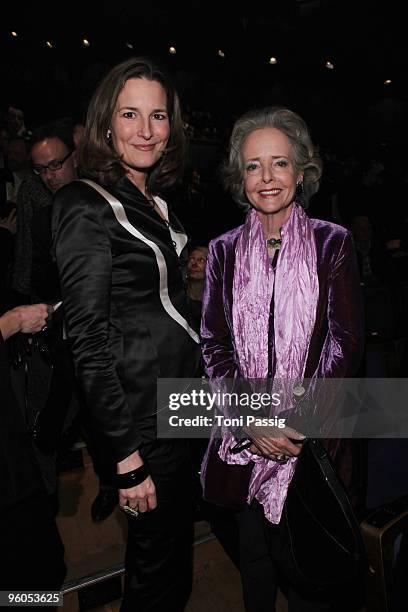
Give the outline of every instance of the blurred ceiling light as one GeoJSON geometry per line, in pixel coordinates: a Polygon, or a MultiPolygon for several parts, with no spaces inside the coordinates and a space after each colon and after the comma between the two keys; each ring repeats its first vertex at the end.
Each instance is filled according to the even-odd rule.
{"type": "Polygon", "coordinates": [[[176,48],[173,46],[172,45],[169,49],[169,53],[174,55],[175,53],[176,55],[176,48]]]}
{"type": "Polygon", "coordinates": [[[134,48],[133,44],[129,42],[127,42],[126,45],[126,47],[133,50],[134,48]]]}
{"type": "Polygon", "coordinates": [[[16,37],[18,36],[17,32],[13,31],[11,31],[11,35],[12,37],[16,37]]]}
{"type": "Polygon", "coordinates": [[[326,61],[326,64],[325,65],[327,69],[334,70],[334,64],[330,61],[326,61]]]}
{"type": "Polygon", "coordinates": [[[275,57],[270,57],[269,62],[269,64],[273,65],[277,64],[277,58],[275,57]]]}
{"type": "Polygon", "coordinates": [[[219,49],[217,52],[218,56],[222,58],[225,58],[225,52],[224,54],[223,50],[219,49]]]}
{"type": "Polygon", "coordinates": [[[384,81],[384,85],[388,85],[392,83],[392,80],[388,79],[384,81]]]}
{"type": "Polygon", "coordinates": [[[53,45],[51,41],[46,41],[46,46],[49,48],[53,48],[53,45]]]}
{"type": "Polygon", "coordinates": [[[82,42],[83,46],[88,47],[90,46],[90,43],[88,39],[83,39],[82,42]]]}

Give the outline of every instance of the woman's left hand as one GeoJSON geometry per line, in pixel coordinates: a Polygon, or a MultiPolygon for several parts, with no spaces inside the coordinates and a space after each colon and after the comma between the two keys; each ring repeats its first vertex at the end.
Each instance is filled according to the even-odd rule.
{"type": "Polygon", "coordinates": [[[249,449],[249,451],[256,455],[261,456],[277,461],[284,462],[291,457],[298,456],[301,450],[305,437],[304,435],[290,427],[285,427],[279,430],[279,438],[271,434],[278,434],[275,427],[272,432],[270,428],[262,427],[248,427],[246,430],[253,443],[249,449]]]}
{"type": "MultiPolygon", "coordinates": [[[[119,504],[122,509],[128,507],[136,513],[143,513],[151,511],[157,507],[156,488],[150,475],[145,480],[139,484],[133,487],[125,489],[119,489],[119,504]]],[[[143,465],[143,461],[138,451],[136,451],[117,464],[118,474],[123,474],[138,469],[143,465]]]]}
{"type": "Polygon", "coordinates": [[[141,513],[149,512],[157,507],[156,489],[152,479],[149,475],[140,485],[126,489],[119,489],[119,504],[122,509],[127,506],[136,512],[141,513]]]}

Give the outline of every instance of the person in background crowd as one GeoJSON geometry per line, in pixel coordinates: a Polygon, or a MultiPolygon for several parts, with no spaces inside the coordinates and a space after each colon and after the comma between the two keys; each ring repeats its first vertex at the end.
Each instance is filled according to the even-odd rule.
{"type": "Polygon", "coordinates": [[[19,333],[34,334],[40,331],[46,323],[50,311],[45,303],[18,307],[1,314],[0,319],[0,480],[1,484],[0,507],[0,537],[2,545],[0,583],[0,590],[5,591],[21,590],[28,591],[52,590],[58,591],[61,587],[66,571],[63,558],[64,550],[44,489],[42,480],[32,449],[23,417],[16,402],[10,382],[9,361],[6,349],[7,340],[19,333]]]}
{"type": "Polygon", "coordinates": [[[56,193],[61,187],[69,183],[77,177],[77,157],[75,145],[73,137],[73,126],[67,121],[63,119],[41,127],[36,130],[31,141],[31,151],[30,153],[33,171],[36,175],[40,176],[45,185],[52,193],[56,193]]]}
{"type": "Polygon", "coordinates": [[[30,301],[30,298],[32,286],[31,282],[32,274],[32,251],[31,222],[33,214],[42,207],[52,206],[52,194],[45,186],[39,177],[31,173],[22,183],[19,190],[17,201],[17,226],[15,250],[12,278],[12,287],[16,294],[16,302],[21,303],[30,301]]]}
{"type": "MultiPolygon", "coordinates": [[[[30,155],[33,172],[22,182],[17,201],[17,224],[16,247],[13,275],[13,287],[16,292],[21,295],[20,300],[30,297],[32,292],[32,256],[33,252],[32,241],[32,218],[39,210],[39,217],[35,222],[35,226],[41,228],[42,239],[48,243],[45,248],[48,254],[48,245],[50,241],[47,237],[47,229],[50,225],[50,214],[53,194],[62,186],[77,178],[77,167],[75,146],[73,138],[73,124],[69,120],[60,119],[38,128],[32,136],[30,155]]],[[[51,286],[52,281],[48,279],[51,286]]]]}
{"type": "MultiPolygon", "coordinates": [[[[21,293],[19,302],[27,295],[31,302],[41,301],[54,304],[60,301],[59,283],[55,265],[51,255],[51,214],[52,194],[57,187],[77,178],[75,161],[66,157],[68,152],[72,154],[74,147],[71,128],[65,121],[57,121],[37,129],[33,136],[30,153],[33,172],[23,181],[17,198],[18,214],[16,254],[14,264],[13,286],[21,293]]],[[[28,354],[16,351],[12,373],[13,391],[25,415],[27,428],[32,434],[34,453],[39,464],[50,503],[56,513],[58,505],[56,491],[57,478],[56,463],[58,445],[70,407],[72,412],[76,412],[76,404],[72,401],[74,380],[72,361],[67,344],[63,338],[61,310],[49,321],[47,333],[38,335],[28,354]]]]}
{"type": "Polygon", "coordinates": [[[16,212],[14,208],[7,214],[5,211],[0,214],[0,302],[4,309],[10,308],[14,305],[13,294],[11,288],[11,274],[14,250],[14,240],[16,229],[16,212]]]}
{"type": "MultiPolygon", "coordinates": [[[[76,152],[73,136],[73,126],[71,122],[65,119],[60,119],[37,128],[34,132],[32,140],[30,153],[33,173],[40,178],[48,191],[54,194],[62,187],[70,183],[78,178],[76,152]]],[[[51,253],[52,240],[51,227],[52,205],[38,207],[32,214],[31,225],[31,240],[33,245],[32,270],[32,289],[33,299],[43,299],[56,302],[60,299],[59,283],[56,266],[51,253]]]]}
{"type": "Polygon", "coordinates": [[[73,131],[73,138],[76,150],[78,151],[81,144],[85,129],[85,126],[80,121],[76,121],[74,124],[73,131]]]}
{"type": "Polygon", "coordinates": [[[353,237],[356,250],[357,259],[361,282],[370,285],[379,285],[382,281],[384,276],[386,264],[386,259],[385,247],[381,247],[373,235],[373,228],[369,218],[362,214],[353,216],[351,223],[351,230],[353,237]]]}
{"type": "MultiPolygon", "coordinates": [[[[359,364],[363,343],[360,286],[351,236],[343,227],[327,222],[308,218],[304,207],[311,194],[317,191],[321,174],[321,163],[304,120],[288,108],[269,107],[247,113],[235,122],[230,142],[229,157],[224,170],[225,184],[236,201],[249,209],[245,224],[210,242],[207,264],[201,331],[204,365],[209,379],[242,378],[263,381],[287,381],[294,393],[286,393],[278,410],[295,411],[317,404],[313,398],[314,380],[352,376],[359,364]]],[[[247,490],[242,499],[244,509],[231,518],[238,527],[237,543],[229,543],[228,549],[239,549],[238,563],[241,573],[246,610],[253,612],[272,612],[277,593],[279,571],[289,580],[289,611],[349,609],[338,593],[324,593],[320,602],[314,600],[313,594],[290,583],[291,568],[283,552],[289,544],[284,541],[281,519],[286,496],[304,440],[304,434],[286,426],[277,437],[255,427],[244,427],[244,438],[225,432],[220,443],[216,437],[211,440],[202,468],[204,491],[211,486],[206,473],[210,453],[215,453],[228,465],[253,465],[247,490]]],[[[334,439],[327,442],[329,451],[354,502],[358,502],[357,466],[351,441],[334,439]]],[[[325,423],[330,420],[333,403],[316,407],[325,423]]],[[[222,498],[223,483],[216,482],[222,498]]]]}
{"type": "MultiPolygon", "coordinates": [[[[190,307],[192,320],[196,329],[200,330],[202,303],[204,286],[205,272],[208,250],[207,246],[196,246],[190,252],[187,262],[187,296],[190,307]]],[[[193,438],[190,441],[191,454],[193,464],[195,491],[195,520],[200,520],[206,518],[206,505],[203,501],[200,480],[200,472],[202,460],[207,446],[207,439],[193,438]]],[[[203,375],[202,368],[199,374],[203,375]]]]}
{"type": "Polygon", "coordinates": [[[187,292],[192,312],[193,319],[197,326],[197,330],[200,327],[202,302],[204,286],[205,272],[208,250],[206,246],[197,246],[189,254],[187,262],[187,292]]]}
{"type": "Polygon", "coordinates": [[[30,131],[26,129],[25,120],[25,114],[23,110],[19,108],[12,104],[10,104],[7,108],[3,119],[4,127],[7,134],[9,138],[14,137],[22,137],[26,138],[30,137],[30,131]]]}
{"type": "MultiPolygon", "coordinates": [[[[34,348],[28,361],[27,373],[19,386],[24,386],[29,426],[32,430],[35,443],[34,449],[41,468],[48,493],[57,509],[56,491],[57,477],[56,468],[57,456],[63,433],[78,411],[78,404],[75,393],[75,380],[69,344],[63,336],[63,307],[53,315],[48,325],[47,332],[40,337],[39,351],[34,348]]],[[[33,175],[39,177],[48,192],[54,194],[60,188],[77,178],[77,167],[75,147],[73,139],[73,122],[67,119],[60,119],[38,127],[33,134],[30,153],[33,175]]],[[[60,303],[60,291],[57,270],[51,251],[52,242],[51,231],[52,194],[48,204],[40,207],[34,199],[28,200],[31,205],[27,210],[33,217],[26,216],[25,220],[31,224],[30,238],[32,267],[30,282],[31,302],[44,301],[51,304],[60,303]]]]}
{"type": "MultiPolygon", "coordinates": [[[[62,187],[70,183],[78,178],[77,165],[77,152],[85,130],[83,125],[68,118],[63,118],[38,128],[33,135],[31,153],[33,172],[42,179],[45,186],[54,194],[62,187]]],[[[33,246],[32,287],[33,300],[60,301],[60,290],[57,269],[51,250],[52,243],[51,228],[52,205],[39,208],[33,215],[31,225],[31,234],[33,246]]],[[[56,397],[62,398],[60,391],[64,389],[63,395],[68,403],[73,393],[74,380],[71,361],[66,349],[66,341],[54,341],[54,348],[59,348],[57,356],[61,358],[60,368],[54,368],[52,391],[47,402],[49,409],[45,408],[43,414],[48,423],[47,430],[54,429],[52,436],[55,440],[62,430],[67,408],[56,411],[54,405],[56,397]],[[65,383],[69,380],[71,384],[68,390],[65,383]],[[71,376],[67,376],[67,371],[71,371],[71,376]]],[[[99,491],[91,507],[91,516],[95,522],[100,522],[112,513],[118,501],[117,490],[112,483],[112,476],[98,461],[93,450],[92,437],[91,432],[84,433],[89,451],[93,459],[94,469],[99,479],[99,491]]]]}
{"type": "Polygon", "coordinates": [[[202,301],[204,286],[205,272],[208,250],[208,248],[204,246],[196,246],[189,254],[187,262],[187,276],[188,284],[187,293],[192,300],[202,301]]]}
{"type": "Polygon", "coordinates": [[[81,175],[88,178],[68,185],[56,195],[53,220],[55,249],[66,316],[68,336],[71,340],[76,369],[84,393],[89,426],[97,438],[97,452],[102,461],[117,469],[116,483],[119,490],[119,503],[128,518],[129,530],[125,563],[125,587],[122,611],[183,611],[191,589],[192,516],[191,471],[187,440],[156,439],[157,377],[193,377],[199,364],[199,337],[190,326],[180,258],[184,256],[187,238],[179,223],[160,195],[180,177],[184,155],[184,136],[178,98],[170,79],[160,67],[145,58],[132,58],[112,68],[98,87],[90,103],[80,156],[81,175]]]}
{"type": "Polygon", "coordinates": [[[29,156],[29,144],[27,140],[21,137],[13,137],[8,140],[5,155],[5,165],[10,174],[11,184],[7,186],[7,200],[16,203],[21,184],[28,175],[30,171],[29,156]]]}
{"type": "Polygon", "coordinates": [[[5,146],[4,157],[5,167],[0,168],[0,226],[8,230],[8,233],[2,233],[3,239],[0,246],[2,253],[1,264],[2,272],[1,277],[2,279],[0,289],[2,292],[7,291],[8,295],[8,301],[11,307],[14,301],[11,291],[11,270],[13,261],[15,237],[17,224],[17,214],[16,205],[18,193],[21,183],[24,179],[29,171],[28,152],[28,144],[26,140],[18,136],[13,136],[6,142],[5,146]],[[3,285],[6,270],[7,272],[7,286],[3,285]]]}
{"type": "MultiPolygon", "coordinates": [[[[27,139],[31,136],[31,132],[26,128],[24,111],[19,108],[13,103],[5,106],[3,109],[1,120],[0,135],[0,156],[3,154],[7,146],[8,141],[12,138],[19,138],[21,137],[27,139]]],[[[0,162],[0,167],[3,167],[3,159],[1,157],[0,162]]]]}

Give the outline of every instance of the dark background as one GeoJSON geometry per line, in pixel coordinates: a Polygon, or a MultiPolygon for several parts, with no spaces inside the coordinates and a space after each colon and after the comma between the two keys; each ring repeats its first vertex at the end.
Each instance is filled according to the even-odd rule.
{"type": "Polygon", "coordinates": [[[311,209],[312,215],[328,218],[327,203],[335,185],[345,184],[343,175],[357,164],[361,169],[368,160],[381,159],[392,181],[397,177],[400,185],[407,175],[408,38],[403,2],[332,0],[271,0],[267,2],[237,2],[206,0],[137,2],[120,0],[94,2],[44,0],[39,2],[9,4],[2,12],[0,35],[0,76],[1,88],[0,103],[4,109],[11,103],[25,111],[27,129],[65,115],[84,122],[90,97],[103,76],[115,63],[133,55],[149,55],[162,61],[173,75],[181,100],[190,143],[186,177],[187,192],[171,198],[193,240],[201,243],[242,222],[243,215],[222,192],[217,172],[233,122],[241,113],[252,107],[275,104],[288,106],[302,115],[310,127],[324,162],[323,185],[311,209]],[[191,192],[191,173],[194,168],[200,173],[200,194],[191,192]],[[269,65],[271,55],[279,59],[276,65],[269,65]],[[169,54],[169,46],[176,46],[176,55],[169,54]],[[326,61],[333,62],[334,70],[326,68],[326,61]],[[89,48],[82,45],[83,38],[89,39],[89,48]],[[222,50],[226,57],[220,57],[217,50],[222,50]]]}
{"type": "Polygon", "coordinates": [[[25,110],[28,126],[62,115],[84,116],[90,95],[101,77],[114,63],[133,54],[149,54],[164,60],[175,77],[185,110],[210,113],[216,136],[221,138],[227,134],[235,117],[250,107],[265,104],[286,104],[300,112],[311,125],[315,139],[322,144],[346,149],[352,145],[387,142],[404,149],[406,137],[406,108],[408,85],[408,63],[406,23],[402,16],[404,3],[337,0],[290,0],[236,3],[210,0],[143,2],[116,0],[96,2],[43,0],[39,2],[9,4],[2,12],[0,36],[2,100],[3,105],[13,100],[25,110]],[[273,66],[267,62],[270,56],[278,57],[278,64],[273,66]],[[177,54],[172,56],[167,52],[170,45],[176,46],[177,54]],[[327,60],[334,62],[334,71],[324,67],[327,60]],[[82,44],[83,37],[91,42],[87,49],[82,44]],[[227,57],[221,58],[216,54],[221,48],[227,57]],[[17,39],[10,36],[13,29],[18,33],[17,39]],[[52,41],[53,48],[47,48],[46,40],[52,41]],[[392,79],[392,84],[384,85],[385,79],[392,79]]]}

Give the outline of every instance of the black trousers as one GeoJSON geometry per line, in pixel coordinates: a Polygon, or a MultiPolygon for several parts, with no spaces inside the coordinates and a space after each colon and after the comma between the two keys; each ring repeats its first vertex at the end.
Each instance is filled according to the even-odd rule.
{"type": "Polygon", "coordinates": [[[160,440],[140,451],[144,459],[148,464],[155,484],[158,504],[155,510],[141,514],[135,518],[128,517],[128,538],[125,562],[125,591],[120,612],[183,612],[191,592],[192,578],[192,548],[193,532],[192,509],[192,472],[188,444],[184,440],[174,441],[160,440]]]}
{"type": "MultiPolygon", "coordinates": [[[[343,585],[330,591],[316,592],[305,590],[301,591],[293,587],[290,579],[293,569],[285,538],[279,525],[274,525],[265,518],[262,506],[255,500],[252,504],[236,515],[238,529],[239,551],[239,564],[242,582],[245,607],[247,612],[274,612],[278,583],[287,594],[289,612],[351,612],[359,608],[361,601],[360,585],[343,585]]],[[[316,551],[310,551],[311,558],[316,551]]]]}

